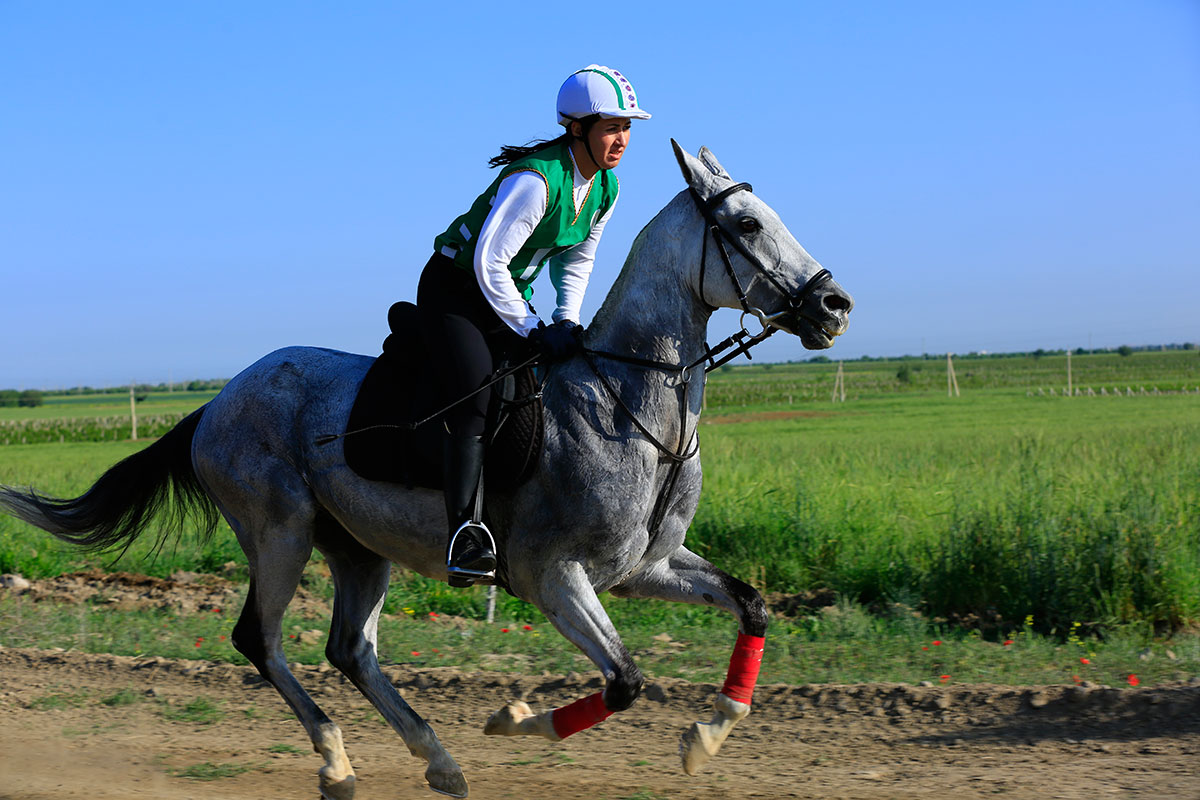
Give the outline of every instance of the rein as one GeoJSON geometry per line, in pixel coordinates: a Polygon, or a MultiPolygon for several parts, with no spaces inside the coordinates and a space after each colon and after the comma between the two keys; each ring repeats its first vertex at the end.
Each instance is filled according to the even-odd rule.
{"type": "MultiPolygon", "coordinates": [[[[319,446],[331,443],[345,437],[373,430],[394,429],[412,431],[444,414],[451,409],[532,364],[540,358],[537,354],[517,365],[495,372],[491,378],[479,387],[418,421],[395,424],[378,424],[336,434],[326,434],[316,437],[313,443],[319,446]]],[[[540,396],[540,392],[521,402],[514,402],[512,406],[519,406],[540,396]]]]}
{"type": "MultiPolygon", "coordinates": [[[[780,330],[776,320],[786,315],[804,316],[801,310],[804,303],[815,290],[833,277],[830,271],[823,268],[808,279],[798,292],[791,294],[761,261],[736,238],[729,235],[720,224],[714,213],[728,197],[739,191],[752,191],[751,184],[743,182],[729,186],[705,201],[693,187],[689,191],[706,224],[703,234],[699,292],[701,302],[711,310],[715,310],[704,297],[704,278],[707,271],[708,238],[710,233],[742,307],[741,329],[713,347],[706,346],[706,350],[697,360],[685,365],[585,348],[583,354],[588,365],[620,409],[629,417],[637,428],[667,458],[677,465],[698,454],[698,441],[687,452],[687,444],[696,439],[696,432],[681,441],[678,449],[674,451],[662,444],[636,417],[596,366],[595,356],[633,365],[678,374],[684,388],[689,384],[691,370],[707,362],[706,374],[742,354],[751,360],[750,349],[780,330]],[[725,242],[731,244],[786,301],[787,309],[770,315],[750,303],[747,296],[754,283],[744,288],[733,267],[725,242]],[[745,326],[746,315],[756,318],[763,329],[754,335],[745,326]],[[717,356],[733,347],[733,349],[717,360],[717,356]]],[[[686,419],[686,397],[680,400],[681,433],[686,419]]]]}
{"type": "Polygon", "coordinates": [[[713,347],[706,346],[705,353],[689,364],[678,364],[584,348],[582,352],[585,361],[617,406],[632,422],[637,430],[671,463],[666,481],[657,498],[647,525],[651,537],[657,533],[668,511],[682,464],[699,453],[698,427],[685,437],[687,402],[686,390],[691,380],[691,371],[706,362],[705,375],[741,354],[750,359],[750,349],[775,333],[780,327],[775,321],[786,315],[803,316],[802,307],[810,294],[833,277],[824,267],[816,273],[794,294],[790,293],[762,262],[736,238],[729,235],[713,214],[728,197],[739,191],[752,191],[751,184],[742,182],[730,186],[704,201],[693,187],[688,188],[706,224],[703,234],[699,284],[700,301],[711,311],[717,309],[704,298],[704,280],[707,269],[708,240],[711,235],[742,309],[741,329],[713,347]],[[678,449],[672,450],[655,437],[630,409],[596,365],[596,357],[675,374],[680,377],[680,439],[678,449]],[[788,305],[786,309],[770,315],[750,303],[747,296],[758,276],[765,278],[788,305]],[[759,274],[744,288],[734,269],[725,242],[732,245],[759,274]],[[763,328],[758,334],[751,334],[744,324],[747,315],[755,317],[763,328]],[[726,351],[730,350],[717,361],[717,356],[726,351]]]}

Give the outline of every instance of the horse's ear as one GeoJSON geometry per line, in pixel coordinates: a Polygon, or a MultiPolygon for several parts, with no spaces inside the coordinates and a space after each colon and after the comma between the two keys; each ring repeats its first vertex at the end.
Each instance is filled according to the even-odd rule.
{"type": "Polygon", "coordinates": [[[722,183],[718,178],[730,179],[706,147],[701,149],[701,156],[711,160],[711,164],[687,153],[672,138],[671,142],[676,156],[687,185],[705,199],[715,193],[717,186],[722,183]]]}
{"type": "Polygon", "coordinates": [[[713,153],[707,147],[702,146],[699,152],[699,159],[709,170],[714,176],[732,179],[731,177],[718,161],[713,153]]]}
{"type": "Polygon", "coordinates": [[[698,160],[685,152],[675,140],[671,138],[671,143],[677,160],[686,183],[690,186],[694,185],[697,175],[696,168],[699,164],[698,160]]]}

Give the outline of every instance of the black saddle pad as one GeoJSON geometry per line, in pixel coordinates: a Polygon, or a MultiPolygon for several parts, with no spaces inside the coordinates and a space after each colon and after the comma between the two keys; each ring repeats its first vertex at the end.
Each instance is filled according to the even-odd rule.
{"type": "MultiPolygon", "coordinates": [[[[410,431],[403,426],[425,418],[440,407],[421,348],[410,344],[419,341],[415,304],[397,302],[389,312],[389,325],[393,333],[385,339],[383,351],[364,377],[347,423],[343,449],[347,465],[357,474],[368,479],[442,490],[442,451],[445,425],[439,416],[410,431]]],[[[537,381],[532,369],[526,368],[493,387],[491,420],[495,421],[488,434],[489,442],[485,463],[485,484],[488,490],[509,491],[528,479],[536,467],[543,443],[543,413],[537,381]]]]}

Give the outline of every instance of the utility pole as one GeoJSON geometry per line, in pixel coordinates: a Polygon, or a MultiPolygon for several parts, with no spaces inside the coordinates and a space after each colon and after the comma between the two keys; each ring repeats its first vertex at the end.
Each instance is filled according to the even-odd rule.
{"type": "Polygon", "coordinates": [[[135,382],[131,381],[129,394],[131,418],[131,440],[135,441],[138,439],[137,430],[136,397],[135,399],[135,382]]]}
{"type": "Polygon", "coordinates": [[[948,396],[955,397],[960,396],[959,389],[952,361],[951,353],[947,352],[947,370],[948,396]]]}
{"type": "Polygon", "coordinates": [[[1067,350],[1067,392],[1068,396],[1072,396],[1073,392],[1072,367],[1071,358],[1071,351],[1069,347],[1067,350]]]}
{"type": "Polygon", "coordinates": [[[846,397],[843,367],[843,362],[839,360],[831,402],[845,402],[846,397]]]}

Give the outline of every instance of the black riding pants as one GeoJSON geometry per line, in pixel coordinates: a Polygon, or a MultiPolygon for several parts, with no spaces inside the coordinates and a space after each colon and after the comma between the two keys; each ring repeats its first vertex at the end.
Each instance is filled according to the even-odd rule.
{"type": "MultiPolygon", "coordinates": [[[[484,297],[473,272],[457,267],[448,257],[435,253],[426,264],[420,279],[417,298],[422,342],[430,358],[442,403],[447,404],[465,396],[485,383],[504,354],[520,346],[524,341],[499,318],[484,297]]],[[[446,423],[453,436],[478,436],[484,432],[490,394],[487,390],[478,392],[446,413],[446,423]]]]}

